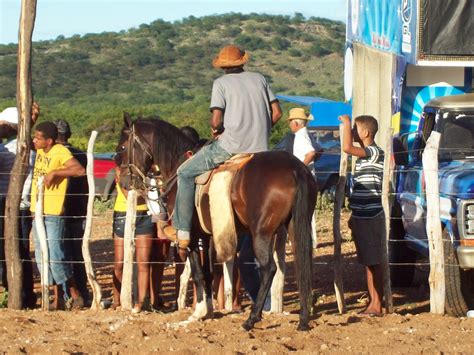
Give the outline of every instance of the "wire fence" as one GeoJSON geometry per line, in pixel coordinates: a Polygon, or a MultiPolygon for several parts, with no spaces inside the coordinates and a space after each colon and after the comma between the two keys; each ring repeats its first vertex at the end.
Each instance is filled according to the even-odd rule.
{"type": "MultiPolygon", "coordinates": [[[[424,173],[438,171],[423,169],[421,163],[421,159],[418,158],[417,163],[401,167],[397,166],[392,167],[389,172],[391,176],[405,174],[405,175],[416,174],[417,176],[413,181],[414,186],[418,186],[416,191],[409,192],[418,203],[426,198],[428,194],[422,186],[424,173]]],[[[474,194],[470,192],[452,192],[441,189],[438,195],[442,198],[450,199],[453,205],[457,203],[456,199],[470,199],[474,201],[474,194]]],[[[426,226],[426,220],[432,217],[425,212],[421,215],[417,214],[413,216],[399,216],[393,215],[385,218],[388,220],[401,221],[408,223],[415,221],[426,226]]],[[[474,159],[474,150],[442,148],[439,148],[441,154],[447,151],[450,153],[461,154],[468,160],[474,159]]],[[[427,262],[414,261],[416,262],[389,262],[389,266],[429,266],[433,267],[433,262],[425,261],[427,262]]],[[[153,265],[160,264],[169,267],[174,267],[178,265],[185,265],[185,262],[173,261],[169,257],[164,261],[151,260],[146,262],[146,264],[153,265]]],[[[444,213],[444,217],[447,217],[453,225],[454,229],[457,230],[457,211],[452,208],[448,213],[444,213]]],[[[389,250],[392,245],[414,243],[398,235],[399,239],[388,239],[389,250]]],[[[313,259],[313,265],[322,266],[333,266],[337,263],[334,261],[318,261],[317,248],[316,253],[313,259]]],[[[398,154],[410,154],[412,157],[423,152],[423,148],[411,150],[399,151],[392,153],[392,157],[398,154]]],[[[459,172],[471,172],[474,170],[465,164],[454,164],[452,168],[459,172]]],[[[50,260],[49,263],[54,264],[85,264],[85,261],[57,260],[50,260]]],[[[110,265],[114,263],[121,264],[126,264],[122,261],[112,261],[92,260],[92,265],[110,265]]],[[[315,171],[315,175],[339,174],[339,170],[335,170],[315,171]]],[[[86,215],[76,215],[64,217],[70,220],[85,220],[88,216],[86,215]]],[[[359,264],[352,259],[348,260],[343,254],[342,259],[343,265],[354,265],[359,264]]],[[[444,262],[441,264],[448,267],[460,267],[460,263],[444,262]]],[[[94,220],[102,220],[107,217],[102,214],[89,216],[94,220]]],[[[402,196],[399,192],[390,191],[387,195],[391,198],[402,196]]],[[[459,243],[458,239],[444,238],[440,240],[444,243],[450,242],[459,243]]],[[[426,249],[430,239],[426,238],[420,238],[415,242],[426,244],[426,249]]],[[[334,152],[328,151],[323,153],[330,156],[341,156],[341,152],[334,152]]],[[[5,179],[5,175],[11,177],[11,173],[2,171],[0,174],[0,180],[5,179]]],[[[79,241],[83,239],[79,237],[77,238],[59,238],[60,240],[79,241]]],[[[88,197],[88,194],[75,193],[67,195],[76,197],[81,196],[88,197]]],[[[253,265],[258,266],[258,262],[244,262],[243,265],[253,265]]],[[[21,259],[21,262],[29,262],[34,263],[36,260],[21,259]]],[[[135,251],[141,248],[149,248],[134,244],[135,251]]],[[[4,243],[5,237],[0,235],[0,243],[4,243]]],[[[134,260],[126,263],[138,264],[138,261],[134,260]]],[[[8,152],[0,152],[0,160],[3,154],[8,154],[8,152]]],[[[62,196],[62,194],[50,194],[50,196],[62,196]]],[[[7,196],[0,193],[0,199],[7,196]]],[[[5,219],[5,215],[0,214],[0,218],[5,219]]],[[[224,263],[214,263],[214,265],[224,265],[224,263]]],[[[24,241],[24,238],[16,238],[14,239],[24,241]]],[[[91,242],[99,240],[94,237],[91,242]]],[[[348,242],[348,239],[343,239],[343,242],[348,242]]],[[[18,195],[25,197],[24,193],[18,195]]],[[[395,181],[391,181],[392,187],[395,181]]],[[[108,172],[104,172],[103,177],[108,172]]],[[[474,237],[472,241],[474,245],[474,237]]],[[[1,262],[5,262],[4,258],[1,262]]],[[[23,174],[30,175],[31,173],[23,174]]]]}

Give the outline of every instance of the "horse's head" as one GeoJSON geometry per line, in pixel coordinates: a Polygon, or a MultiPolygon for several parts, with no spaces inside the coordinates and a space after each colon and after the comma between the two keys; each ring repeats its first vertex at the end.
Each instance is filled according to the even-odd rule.
{"type": "Polygon", "coordinates": [[[120,139],[116,151],[115,162],[120,171],[120,186],[127,190],[133,189],[143,191],[146,189],[146,174],[150,171],[153,164],[153,157],[150,142],[150,132],[144,132],[139,119],[133,122],[128,112],[124,112],[124,126],[122,129],[120,139]]]}

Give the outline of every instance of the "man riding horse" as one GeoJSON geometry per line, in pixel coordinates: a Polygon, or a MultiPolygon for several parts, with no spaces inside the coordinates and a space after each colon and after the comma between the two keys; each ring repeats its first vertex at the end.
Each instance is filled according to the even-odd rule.
{"type": "Polygon", "coordinates": [[[248,53],[234,45],[228,45],[222,49],[213,61],[213,66],[224,70],[225,74],[215,80],[213,84],[210,108],[212,114],[210,120],[211,131],[215,141],[199,150],[192,158],[184,162],[177,171],[177,193],[172,221],[173,225],[163,225],[163,232],[170,240],[177,240],[180,249],[186,249],[190,242],[190,235],[194,205],[195,191],[195,178],[200,175],[215,168],[236,154],[243,153],[255,153],[268,150],[268,139],[271,129],[281,117],[282,113],[279,103],[266,80],[260,73],[246,72],[243,67],[250,57],[248,53]]]}

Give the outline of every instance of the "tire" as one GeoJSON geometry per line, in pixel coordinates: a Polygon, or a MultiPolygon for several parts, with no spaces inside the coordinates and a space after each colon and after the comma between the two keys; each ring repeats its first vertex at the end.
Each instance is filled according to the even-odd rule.
{"type": "Polygon", "coordinates": [[[389,244],[388,248],[390,268],[390,273],[391,283],[393,287],[408,287],[412,285],[415,272],[416,252],[408,247],[404,238],[405,232],[401,218],[401,208],[396,202],[392,208],[389,244]],[[413,264],[411,265],[397,265],[399,264],[413,264]]]}
{"type": "Polygon", "coordinates": [[[467,311],[474,308],[474,270],[463,270],[458,266],[459,262],[452,242],[451,244],[449,232],[445,229],[443,232],[444,248],[445,276],[445,284],[446,290],[445,309],[446,313],[452,316],[461,317],[466,316],[467,311]]]}

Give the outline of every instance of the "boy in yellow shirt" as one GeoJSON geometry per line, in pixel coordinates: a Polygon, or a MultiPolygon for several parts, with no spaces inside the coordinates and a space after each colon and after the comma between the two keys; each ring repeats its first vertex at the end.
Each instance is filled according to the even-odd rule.
{"type": "MultiPolygon", "coordinates": [[[[43,122],[36,125],[34,134],[33,143],[37,152],[33,173],[31,208],[33,215],[36,210],[36,203],[38,191],[37,184],[39,176],[44,176],[44,203],[43,212],[47,238],[48,250],[51,263],[49,267],[50,281],[58,285],[58,292],[53,303],[53,308],[58,309],[62,308],[63,292],[69,291],[73,301],[68,302],[73,309],[82,308],[84,303],[73,278],[70,264],[66,262],[64,251],[64,220],[62,216],[64,207],[64,203],[68,181],[68,177],[84,175],[85,170],[65,146],[55,143],[58,133],[56,125],[51,122],[43,122]]],[[[41,273],[41,250],[35,223],[33,229],[36,262],[41,273]]]]}

